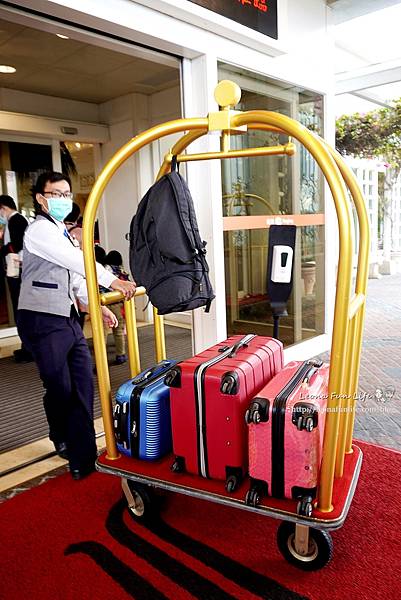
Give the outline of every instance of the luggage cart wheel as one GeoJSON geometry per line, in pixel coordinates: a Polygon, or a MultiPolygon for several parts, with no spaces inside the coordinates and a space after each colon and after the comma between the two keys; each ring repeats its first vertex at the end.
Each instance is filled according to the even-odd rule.
{"type": "Polygon", "coordinates": [[[279,527],[277,533],[277,539],[278,547],[281,553],[286,560],[293,565],[305,571],[312,571],[321,569],[331,560],[333,552],[333,544],[331,536],[328,532],[289,522],[282,522],[279,527]],[[301,546],[297,550],[296,543],[296,528],[300,529],[301,546]],[[303,549],[302,542],[306,540],[306,544],[303,549]]]}
{"type": "Polygon", "coordinates": [[[227,478],[225,487],[228,492],[230,493],[235,491],[238,486],[239,482],[239,478],[235,475],[231,475],[227,478]]]}
{"type": "Polygon", "coordinates": [[[129,514],[135,521],[145,522],[156,516],[157,512],[156,507],[156,503],[148,486],[122,478],[122,488],[127,501],[129,514]]]}

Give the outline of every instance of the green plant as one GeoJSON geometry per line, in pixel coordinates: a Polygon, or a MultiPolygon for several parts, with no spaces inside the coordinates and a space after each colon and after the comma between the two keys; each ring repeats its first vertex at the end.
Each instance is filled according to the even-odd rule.
{"type": "Polygon", "coordinates": [[[358,113],[350,115],[344,115],[336,121],[336,146],[341,154],[362,158],[376,158],[384,162],[386,169],[385,175],[379,178],[379,214],[378,225],[380,230],[385,216],[391,219],[390,209],[391,191],[401,172],[401,98],[397,99],[392,106],[379,109],[362,114],[358,113]]]}
{"type": "Polygon", "coordinates": [[[344,115],[336,121],[336,146],[340,153],[363,158],[378,158],[384,160],[393,171],[396,178],[401,170],[401,97],[394,102],[393,106],[379,109],[362,114],[358,113],[350,115],[344,115]]]}
{"type": "Polygon", "coordinates": [[[317,239],[317,228],[314,226],[305,226],[301,228],[301,259],[303,263],[309,262],[313,262],[315,259],[315,246],[317,239]]]}

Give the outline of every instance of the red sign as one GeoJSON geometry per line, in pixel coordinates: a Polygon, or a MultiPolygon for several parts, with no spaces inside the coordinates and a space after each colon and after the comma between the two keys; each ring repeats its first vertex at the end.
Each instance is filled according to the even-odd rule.
{"type": "Polygon", "coordinates": [[[277,16],[277,0],[188,0],[221,15],[275,39],[278,39],[277,16]]]}

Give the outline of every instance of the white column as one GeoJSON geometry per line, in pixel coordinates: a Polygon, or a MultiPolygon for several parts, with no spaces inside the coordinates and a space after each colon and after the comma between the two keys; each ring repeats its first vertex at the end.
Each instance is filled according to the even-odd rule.
{"type": "MultiPolygon", "coordinates": [[[[201,238],[207,242],[207,259],[210,269],[210,275],[216,296],[209,313],[205,313],[203,309],[193,310],[193,337],[194,351],[198,352],[226,337],[226,316],[223,231],[221,189],[221,162],[216,160],[187,163],[187,179],[194,201],[201,238]]],[[[219,110],[212,94],[218,81],[216,57],[203,55],[191,61],[183,60],[184,117],[205,117],[209,112],[219,110]]],[[[204,136],[190,147],[189,152],[218,151],[220,138],[216,133],[204,136]]]]}

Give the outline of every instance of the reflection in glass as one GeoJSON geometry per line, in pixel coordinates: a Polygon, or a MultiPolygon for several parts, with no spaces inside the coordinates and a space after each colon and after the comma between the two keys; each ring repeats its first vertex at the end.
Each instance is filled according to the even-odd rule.
{"type": "MultiPolygon", "coordinates": [[[[297,215],[313,215],[323,213],[323,177],[314,159],[302,145],[296,142],[297,152],[295,156],[254,157],[222,161],[222,200],[223,204],[227,316],[228,333],[242,333],[253,332],[264,335],[272,335],[273,319],[266,291],[268,234],[268,219],[284,219],[287,214],[291,220],[297,215]],[[233,224],[230,217],[240,217],[242,222],[233,224]],[[246,221],[259,216],[257,223],[246,221]]],[[[312,219],[297,226],[297,240],[294,261],[294,287],[288,303],[288,316],[280,320],[280,338],[289,345],[324,332],[324,225],[316,225],[312,219]]],[[[294,118],[316,133],[322,134],[323,113],[322,108],[322,97],[282,82],[276,81],[226,65],[220,65],[220,79],[232,79],[242,88],[242,96],[237,108],[243,111],[260,109],[277,112],[294,118]]],[[[288,141],[288,136],[272,132],[250,130],[244,134],[231,136],[231,148],[236,149],[283,144],[288,141]]]]}

